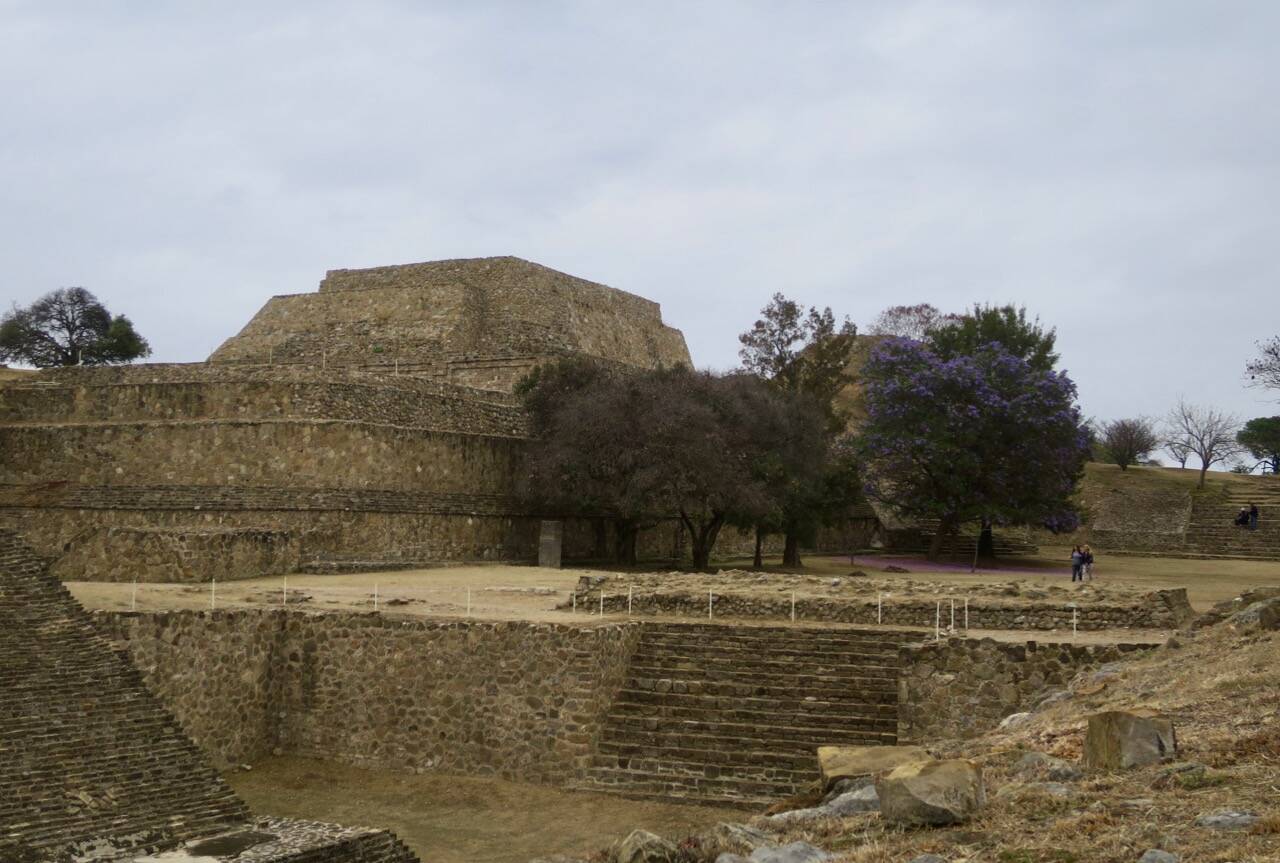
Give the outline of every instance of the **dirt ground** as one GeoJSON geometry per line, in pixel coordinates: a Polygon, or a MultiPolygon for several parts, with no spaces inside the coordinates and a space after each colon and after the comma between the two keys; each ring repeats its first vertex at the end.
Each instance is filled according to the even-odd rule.
{"type": "Polygon", "coordinates": [[[439,863],[522,863],[534,857],[559,853],[584,855],[611,842],[617,836],[639,827],[663,835],[682,835],[725,821],[740,821],[746,816],[739,810],[632,800],[616,796],[574,792],[489,778],[366,770],[330,762],[284,757],[261,761],[249,771],[231,770],[225,777],[256,813],[391,829],[426,861],[439,863]]]}
{"type": "MultiPolygon", "coordinates": [[[[289,609],[374,611],[385,613],[432,617],[472,617],[489,620],[527,620],[585,624],[623,620],[626,615],[599,615],[583,601],[576,615],[556,608],[571,601],[580,576],[609,576],[610,591],[634,584],[637,591],[658,580],[692,590],[759,591],[770,596],[780,590],[796,592],[797,596],[875,597],[882,590],[890,603],[894,596],[929,597],[994,596],[1005,602],[1022,601],[1006,594],[1010,583],[1016,583],[1025,601],[1111,601],[1163,588],[1186,587],[1194,607],[1201,611],[1248,588],[1280,583],[1280,562],[1210,561],[1164,558],[1100,557],[1096,579],[1082,590],[1072,585],[1061,555],[1052,550],[1044,557],[1009,559],[998,569],[973,572],[953,564],[931,565],[925,562],[859,558],[856,567],[844,556],[809,556],[804,573],[789,573],[770,566],[762,573],[739,571],[704,574],[620,573],[586,569],[554,570],[512,565],[469,565],[376,573],[271,577],[197,585],[72,582],[67,585],[86,608],[108,610],[164,610],[247,607],[281,607],[287,595],[289,609]],[[888,562],[905,563],[908,573],[883,572],[888,562]],[[856,568],[867,576],[848,577],[856,568]]],[[[1163,642],[1167,632],[1127,630],[1078,634],[1079,643],[1118,641],[1163,642]]],[[[969,635],[1015,641],[1063,639],[1071,633],[974,630],[969,635]]],[[[776,626],[778,621],[720,619],[726,622],[776,626]]],[[[741,564],[726,561],[725,571],[741,564]]]]}

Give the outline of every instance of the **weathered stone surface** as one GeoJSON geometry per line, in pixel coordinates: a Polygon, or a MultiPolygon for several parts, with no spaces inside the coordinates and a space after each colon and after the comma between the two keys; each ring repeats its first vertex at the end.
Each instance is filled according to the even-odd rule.
{"type": "Polygon", "coordinates": [[[1176,736],[1172,720],[1147,712],[1108,711],[1090,716],[1084,745],[1083,762],[1087,768],[1099,770],[1120,770],[1175,759],[1177,752],[1176,736]]]}
{"type": "Polygon", "coordinates": [[[1274,597],[1256,602],[1229,617],[1229,623],[1239,629],[1250,629],[1271,630],[1280,629],[1280,597],[1274,597]]]}
{"type": "Polygon", "coordinates": [[[877,780],[876,786],[880,799],[882,816],[888,823],[945,825],[966,821],[985,804],[985,791],[981,769],[971,761],[960,759],[930,761],[902,765],[877,780]]]}
{"type": "Polygon", "coordinates": [[[609,853],[611,863],[679,863],[679,851],[675,845],[662,837],[644,830],[635,830],[611,846],[609,853]]]}
{"type": "Polygon", "coordinates": [[[1080,780],[1084,775],[1080,768],[1069,762],[1040,752],[1029,752],[1021,757],[1015,766],[1015,771],[1021,776],[1042,776],[1053,782],[1068,782],[1080,780]]]}
{"type": "Polygon", "coordinates": [[[932,757],[923,747],[907,745],[903,746],[820,746],[817,750],[817,757],[823,790],[829,790],[837,782],[843,779],[867,777],[893,769],[899,765],[927,760],[932,757]]]}
{"type": "Polygon", "coordinates": [[[1029,712],[1017,712],[1005,717],[999,724],[999,729],[1008,729],[1016,727],[1026,722],[1033,715],[1029,712]]]}
{"type": "Polygon", "coordinates": [[[1259,821],[1259,816],[1254,812],[1235,810],[1225,810],[1198,817],[1195,822],[1197,826],[1226,831],[1241,831],[1249,829],[1259,821]]]}
{"type": "Polygon", "coordinates": [[[707,843],[717,849],[722,853],[735,854],[750,854],[755,848],[769,843],[769,836],[762,831],[744,824],[722,822],[715,827],[707,837],[707,843]]]}
{"type": "Polygon", "coordinates": [[[913,858],[909,863],[948,863],[945,859],[935,854],[927,853],[929,854],[923,854],[913,858]]]}
{"type": "Polygon", "coordinates": [[[1177,855],[1171,853],[1160,849],[1149,849],[1139,858],[1138,863],[1179,863],[1180,859],[1177,855]]]}
{"type": "Polygon", "coordinates": [[[846,817],[857,814],[879,810],[879,797],[874,785],[867,785],[862,788],[844,793],[819,806],[788,811],[769,816],[768,821],[772,824],[780,826],[807,822],[832,817],[846,817]]]}
{"type": "Polygon", "coordinates": [[[819,863],[832,859],[832,855],[808,843],[799,841],[780,846],[761,846],[754,850],[750,856],[746,859],[747,863],[819,863]]]}

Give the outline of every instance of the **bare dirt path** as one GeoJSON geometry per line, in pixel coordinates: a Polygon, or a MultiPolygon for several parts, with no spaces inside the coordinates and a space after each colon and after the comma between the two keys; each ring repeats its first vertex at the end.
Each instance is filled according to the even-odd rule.
{"type": "Polygon", "coordinates": [[[225,777],[256,813],[391,829],[425,860],[437,863],[515,863],[559,853],[587,855],[637,827],[663,835],[683,835],[722,821],[743,821],[747,814],[739,810],[632,800],[622,797],[569,791],[490,778],[366,770],[336,763],[281,756],[257,763],[250,772],[230,771],[225,777]]]}

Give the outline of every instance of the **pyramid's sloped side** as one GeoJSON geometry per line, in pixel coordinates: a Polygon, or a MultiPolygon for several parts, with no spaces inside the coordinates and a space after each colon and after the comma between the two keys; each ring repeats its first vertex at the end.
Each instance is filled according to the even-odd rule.
{"type": "Polygon", "coordinates": [[[682,333],[664,324],[657,302],[516,258],[501,257],[450,261],[329,272],[318,293],[274,296],[240,333],[223,343],[210,358],[210,362],[301,364],[395,370],[488,390],[509,390],[522,373],[542,359],[574,354],[639,368],[691,363],[682,333]]]}
{"type": "Polygon", "coordinates": [[[131,836],[141,846],[220,832],[248,819],[248,811],[180,729],[173,717],[145,688],[136,670],[99,635],[86,612],[48,571],[46,565],[13,532],[0,530],[0,859],[21,859],[19,854],[100,839],[117,841],[131,836]]]}

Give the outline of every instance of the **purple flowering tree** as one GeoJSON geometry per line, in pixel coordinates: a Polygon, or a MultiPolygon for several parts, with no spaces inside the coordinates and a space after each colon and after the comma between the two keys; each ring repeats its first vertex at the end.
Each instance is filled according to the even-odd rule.
{"type": "Polygon", "coordinates": [[[965,523],[980,521],[984,528],[979,554],[993,556],[989,527],[993,523],[1043,524],[1053,529],[1071,529],[1077,522],[1070,499],[1082,474],[1087,450],[1087,432],[1076,403],[1076,387],[1065,373],[1036,368],[995,342],[945,360],[922,342],[891,338],[875,348],[862,373],[868,416],[861,435],[861,453],[867,472],[868,494],[908,518],[939,520],[928,557],[937,559],[943,539],[965,523]]]}

